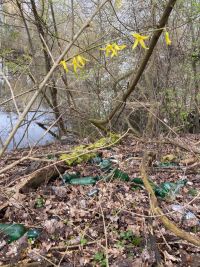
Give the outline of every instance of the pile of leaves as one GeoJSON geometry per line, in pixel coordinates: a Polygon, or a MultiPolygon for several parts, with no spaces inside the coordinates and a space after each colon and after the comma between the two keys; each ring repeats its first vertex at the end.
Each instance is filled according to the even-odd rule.
{"type": "MultiPolygon", "coordinates": [[[[159,262],[159,256],[165,266],[198,266],[200,259],[199,255],[200,249],[178,238],[163,227],[158,218],[154,218],[150,211],[149,197],[145,189],[142,185],[138,187],[133,186],[131,179],[140,177],[140,165],[143,153],[147,146],[146,144],[135,141],[131,138],[127,138],[122,142],[113,147],[101,149],[101,156],[105,159],[112,159],[114,166],[131,177],[130,181],[124,181],[120,179],[100,179],[93,185],[73,185],[64,182],[61,174],[36,188],[29,188],[26,192],[22,192],[21,200],[12,201],[6,209],[2,210],[0,215],[1,223],[16,223],[24,225],[29,229],[37,229],[40,233],[35,239],[24,235],[16,241],[9,243],[6,234],[0,233],[0,265],[4,266],[9,263],[11,267],[18,262],[25,266],[30,263],[46,266],[108,266],[118,267],[127,266],[153,266],[159,262]]],[[[171,198],[158,198],[159,204],[165,214],[181,228],[194,234],[200,238],[200,200],[198,196],[200,187],[200,177],[198,171],[187,173],[185,166],[181,167],[180,160],[192,156],[182,151],[178,151],[170,145],[166,145],[161,148],[154,143],[147,145],[149,149],[155,152],[159,149],[151,166],[149,177],[154,183],[159,185],[163,182],[175,182],[181,179],[187,179],[187,184],[180,188],[179,192],[171,198]],[[166,160],[166,155],[175,155],[174,159],[170,157],[166,160]],[[185,218],[189,211],[194,216],[185,218]]],[[[100,168],[99,163],[82,161],[79,163],[66,165],[66,173],[80,173],[82,177],[104,177],[108,175],[107,170],[100,168]]],[[[17,184],[27,166],[22,165],[7,172],[1,180],[1,188],[6,188],[12,183],[17,184]]],[[[13,159],[13,154],[8,154],[2,163],[2,167],[7,164],[9,158],[13,159]]],[[[33,156],[42,155],[41,150],[33,156]]],[[[29,175],[36,170],[31,170],[29,175]]],[[[2,196],[0,201],[4,201],[2,196]]]]}

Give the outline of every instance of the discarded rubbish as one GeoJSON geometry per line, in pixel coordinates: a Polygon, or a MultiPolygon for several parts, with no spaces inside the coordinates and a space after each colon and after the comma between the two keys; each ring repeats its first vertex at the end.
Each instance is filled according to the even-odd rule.
{"type": "Polygon", "coordinates": [[[92,185],[96,184],[97,180],[101,179],[100,178],[99,176],[92,177],[92,176],[81,177],[80,174],[80,172],[66,172],[62,177],[63,180],[65,184],[80,185],[92,185]]]}
{"type": "Polygon", "coordinates": [[[113,177],[116,178],[117,178],[123,181],[129,181],[129,179],[130,179],[128,174],[124,172],[119,169],[116,169],[114,172],[113,177]]]}
{"type": "Polygon", "coordinates": [[[180,180],[174,183],[175,182],[165,182],[160,184],[160,186],[156,187],[155,190],[155,194],[158,196],[163,197],[161,198],[168,197],[173,197],[177,194],[179,193],[180,189],[186,185],[187,184],[187,180],[185,179],[181,180],[180,180]]]}
{"type": "Polygon", "coordinates": [[[66,174],[65,172],[63,176],[62,174],[62,178],[65,183],[68,183],[71,179],[80,178],[80,173],[78,172],[66,172],[66,174]]]}
{"type": "Polygon", "coordinates": [[[175,168],[179,167],[178,168],[180,167],[178,163],[172,162],[156,162],[154,165],[155,167],[160,168],[172,168],[177,167],[175,168]]]}
{"type": "Polygon", "coordinates": [[[74,178],[68,181],[69,184],[76,185],[95,185],[97,181],[99,178],[98,176],[94,177],[93,177],[87,176],[89,177],[75,178],[74,178]]]}
{"type": "Polygon", "coordinates": [[[172,204],[174,205],[171,205],[172,210],[181,214],[182,216],[182,221],[192,221],[193,219],[193,224],[200,225],[200,221],[199,220],[193,212],[187,210],[184,206],[176,204],[172,204]]]}
{"type": "Polygon", "coordinates": [[[112,163],[110,159],[104,159],[100,162],[99,166],[101,170],[106,171],[106,172],[111,170],[112,168],[112,163]]]}
{"type": "MultiPolygon", "coordinates": [[[[175,183],[171,182],[165,182],[160,184],[160,186],[157,185],[150,180],[149,181],[154,191],[156,196],[158,196],[162,198],[164,198],[168,196],[173,196],[177,194],[182,187],[186,185],[187,181],[186,179],[182,179],[184,180],[180,180],[175,183]]],[[[144,185],[142,179],[140,178],[135,178],[130,181],[137,185],[135,186],[140,186],[144,185]]]]}
{"type": "MultiPolygon", "coordinates": [[[[115,178],[126,182],[130,181],[130,178],[128,174],[118,168],[113,167],[111,158],[107,159],[103,159],[99,156],[98,156],[91,158],[90,162],[92,162],[98,165],[101,170],[109,174],[108,175],[104,177],[100,176],[91,177],[93,176],[85,177],[81,177],[79,172],[65,173],[62,177],[63,181],[67,184],[78,185],[95,185],[97,181],[101,180],[107,181],[111,178],[115,178]]],[[[186,185],[187,181],[187,179],[183,179],[176,182],[166,182],[159,184],[161,185],[156,185],[153,181],[149,179],[149,182],[152,187],[154,191],[156,196],[163,198],[170,197],[174,197],[179,191],[182,187],[186,185]]],[[[137,177],[132,179],[131,178],[132,188],[134,190],[143,188],[143,182],[141,178],[137,177]]],[[[170,164],[172,164],[168,162],[167,162],[162,163],[166,166],[170,164]]],[[[94,194],[95,196],[95,193],[91,193],[94,194]]],[[[166,162],[168,158],[167,157],[166,162]]],[[[175,164],[177,163],[172,163],[175,164]]]]}
{"type": "Polygon", "coordinates": [[[89,191],[87,195],[90,197],[92,197],[96,195],[98,195],[99,191],[99,189],[95,188],[96,189],[91,189],[93,190],[89,191]]]}
{"type": "Polygon", "coordinates": [[[28,230],[26,234],[27,234],[28,239],[35,239],[39,237],[41,232],[37,229],[31,229],[29,230],[28,230]]]}
{"type": "Polygon", "coordinates": [[[134,178],[130,181],[138,185],[144,185],[142,179],[138,177],[134,178]]]}
{"type": "Polygon", "coordinates": [[[189,211],[184,215],[184,219],[189,220],[196,219],[197,218],[194,213],[193,213],[189,211]]]}
{"type": "Polygon", "coordinates": [[[6,235],[8,239],[8,243],[10,243],[17,240],[25,234],[27,230],[26,229],[24,225],[20,224],[0,224],[0,232],[6,235]]]}
{"type": "Polygon", "coordinates": [[[28,238],[35,239],[39,237],[40,233],[40,231],[36,229],[29,229],[29,230],[22,224],[6,224],[0,223],[0,233],[3,233],[8,239],[8,243],[10,243],[17,240],[23,236],[26,232],[28,238]]]}

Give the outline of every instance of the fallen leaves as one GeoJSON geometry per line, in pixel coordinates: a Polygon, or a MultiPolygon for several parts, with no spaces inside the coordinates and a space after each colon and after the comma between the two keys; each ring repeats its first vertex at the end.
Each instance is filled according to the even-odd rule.
{"type": "MultiPolygon", "coordinates": [[[[3,265],[17,258],[17,262],[25,259],[43,264],[46,258],[56,264],[63,258],[63,262],[70,266],[71,262],[75,262],[76,266],[98,266],[99,262],[94,262],[94,255],[98,252],[105,252],[105,235],[100,207],[103,211],[107,233],[109,262],[111,267],[151,266],[155,260],[155,254],[145,246],[147,239],[146,216],[149,216],[149,198],[143,187],[133,192],[129,183],[120,180],[98,181],[95,186],[98,190],[98,194],[88,195],[95,188],[91,186],[82,186],[64,185],[60,178],[52,180],[45,184],[40,184],[38,188],[30,189],[17,197],[2,215],[4,220],[23,223],[27,225],[39,227],[42,231],[41,236],[33,243],[18,243],[8,247],[4,240],[0,240],[0,260],[3,265]],[[35,208],[35,201],[40,195],[45,201],[40,208],[35,208]],[[133,236],[139,237],[142,241],[137,246],[133,236]],[[21,253],[20,250],[24,245],[28,246],[21,253]]],[[[147,147],[144,143],[128,142],[101,152],[104,157],[111,157],[115,160],[114,164],[133,178],[140,175],[139,168],[142,152],[147,147]]],[[[160,224],[158,220],[154,219],[155,236],[159,247],[163,252],[162,256],[168,266],[175,266],[184,262],[179,253],[181,246],[188,253],[187,257],[192,253],[196,256],[200,251],[196,247],[191,253],[191,247],[186,244],[176,244],[175,237],[160,224]],[[163,240],[163,236],[170,245],[172,252],[163,240]]],[[[174,182],[180,179],[185,174],[183,170],[175,171],[172,165],[171,172],[163,168],[156,169],[152,168],[151,179],[158,184],[168,181],[174,182]]],[[[192,188],[199,189],[199,180],[197,174],[188,174],[186,178],[190,181],[185,189],[181,189],[176,200],[178,204],[183,206],[195,197],[192,188]]],[[[163,210],[173,220],[188,231],[197,223],[189,220],[182,221],[183,214],[174,212],[171,208],[174,203],[159,200],[163,210]]],[[[70,171],[78,171],[85,176],[94,176],[103,174],[95,166],[86,162],[74,167],[70,167],[70,171]]],[[[187,209],[199,219],[199,199],[197,198],[187,209]]],[[[178,158],[175,151],[168,147],[164,147],[156,159],[161,161],[163,155],[174,155],[178,158]]],[[[198,259],[191,257],[189,263],[198,259]]],[[[191,158],[187,153],[186,157],[191,158]]],[[[152,150],[156,150],[154,145],[152,150]]]]}

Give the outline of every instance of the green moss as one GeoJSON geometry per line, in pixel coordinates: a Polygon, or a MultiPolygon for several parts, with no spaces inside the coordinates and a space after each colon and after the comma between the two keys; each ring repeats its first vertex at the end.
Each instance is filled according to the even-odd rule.
{"type": "Polygon", "coordinates": [[[67,165],[72,166],[70,165],[78,164],[84,162],[86,162],[97,156],[97,153],[95,152],[89,152],[91,151],[99,149],[106,146],[111,146],[109,145],[115,144],[120,137],[120,135],[112,133],[111,133],[106,137],[104,137],[100,139],[94,143],[93,144],[76,146],[70,153],[66,154],[62,154],[60,157],[60,159],[65,161],[67,165]]]}

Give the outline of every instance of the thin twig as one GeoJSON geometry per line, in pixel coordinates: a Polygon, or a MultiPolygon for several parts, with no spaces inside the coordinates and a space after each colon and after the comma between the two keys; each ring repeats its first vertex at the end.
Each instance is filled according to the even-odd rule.
{"type": "Polygon", "coordinates": [[[104,230],[105,242],[105,249],[106,263],[106,267],[109,267],[109,263],[108,248],[108,243],[107,230],[105,222],[105,219],[103,211],[101,204],[100,205],[101,213],[102,217],[104,230]]]}

